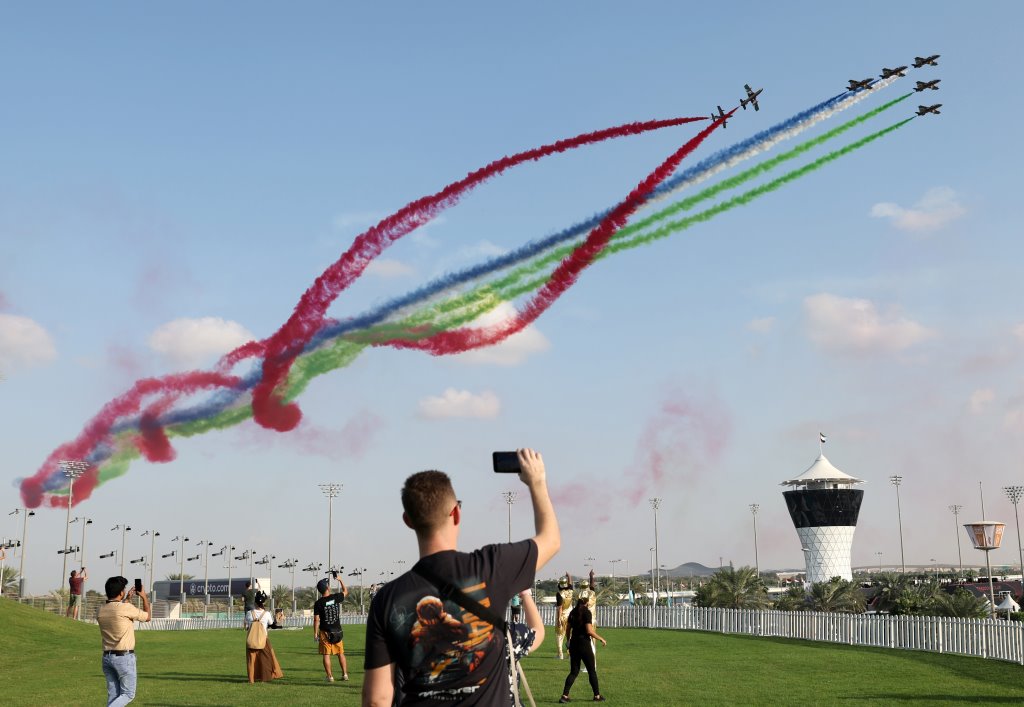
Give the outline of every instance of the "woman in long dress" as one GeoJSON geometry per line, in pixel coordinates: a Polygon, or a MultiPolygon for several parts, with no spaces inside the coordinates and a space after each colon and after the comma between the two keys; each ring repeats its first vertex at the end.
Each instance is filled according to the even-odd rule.
{"type": "MultiPolygon", "coordinates": [[[[251,649],[246,646],[247,670],[249,683],[253,683],[258,680],[266,682],[283,677],[283,673],[276,657],[268,635],[263,649],[251,649]]],[[[254,600],[255,608],[245,613],[244,627],[248,636],[249,627],[255,622],[261,622],[266,630],[273,621],[272,614],[264,608],[267,597],[266,592],[258,591],[254,600]]]]}

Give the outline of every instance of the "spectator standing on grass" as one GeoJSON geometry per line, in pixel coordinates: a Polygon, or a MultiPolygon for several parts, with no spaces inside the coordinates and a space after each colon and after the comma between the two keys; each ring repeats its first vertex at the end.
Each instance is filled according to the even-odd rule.
{"type": "Polygon", "coordinates": [[[342,672],[342,680],[348,681],[347,661],[344,653],[343,632],[341,625],[341,609],[343,600],[348,594],[347,588],[337,572],[331,572],[340,585],[340,594],[331,594],[329,581],[326,577],[318,582],[317,589],[321,595],[314,605],[314,638],[318,644],[318,650],[322,657],[327,682],[334,682],[331,663],[331,655],[337,655],[342,672]]]}
{"type": "Polygon", "coordinates": [[[530,490],[537,535],[522,542],[490,545],[468,554],[457,550],[463,510],[447,475],[439,471],[422,471],[409,477],[402,488],[403,522],[415,532],[420,559],[412,569],[380,588],[371,604],[367,626],[363,707],[390,707],[393,702],[428,707],[454,705],[511,706],[510,673],[505,636],[502,631],[472,615],[432,582],[423,576],[422,571],[459,587],[469,598],[502,610],[514,594],[532,586],[537,571],[560,549],[560,531],[547,488],[545,469],[541,455],[533,450],[519,449],[520,479],[530,490]]]}
{"type": "Polygon", "coordinates": [[[593,701],[606,701],[600,692],[592,641],[597,640],[606,646],[607,642],[594,630],[592,615],[587,605],[587,597],[582,597],[577,600],[576,606],[569,615],[568,624],[570,671],[566,679],[560,703],[570,703],[570,690],[580,671],[581,662],[585,667],[593,693],[593,701]]]}
{"type": "Polygon", "coordinates": [[[72,571],[69,578],[69,601],[65,616],[77,619],[79,618],[84,581],[89,577],[84,566],[80,571],[72,571]]]}
{"type": "Polygon", "coordinates": [[[243,593],[243,609],[246,614],[255,608],[255,599],[256,591],[252,586],[251,580],[245,582],[245,589],[243,593]]]}
{"type": "Polygon", "coordinates": [[[247,667],[248,680],[251,685],[256,681],[268,682],[284,676],[266,631],[271,625],[271,614],[265,607],[267,596],[263,591],[257,591],[254,596],[254,608],[246,612],[244,618],[244,627],[247,633],[252,625],[257,622],[262,624],[265,641],[263,648],[257,649],[246,647],[247,667]]]}
{"type": "Polygon", "coordinates": [[[101,634],[103,653],[102,665],[108,692],[107,707],[120,707],[128,704],[134,699],[137,686],[137,670],[135,648],[134,621],[149,622],[151,618],[150,600],[143,589],[136,593],[134,586],[126,591],[128,580],[123,577],[109,577],[105,584],[106,603],[97,611],[97,621],[101,634]],[[142,610],[127,601],[137,594],[142,599],[142,610]]]}

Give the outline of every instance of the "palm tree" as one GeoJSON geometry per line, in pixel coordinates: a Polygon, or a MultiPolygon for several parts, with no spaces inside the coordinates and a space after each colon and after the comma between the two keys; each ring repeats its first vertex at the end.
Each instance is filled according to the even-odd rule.
{"type": "Polygon", "coordinates": [[[291,605],[291,594],[290,587],[280,584],[272,588],[272,596],[275,608],[283,608],[287,607],[290,611],[291,605]]]}
{"type": "Polygon", "coordinates": [[[987,618],[989,614],[988,604],[986,600],[976,596],[964,588],[957,588],[955,592],[951,594],[942,591],[933,598],[932,607],[935,614],[941,616],[960,618],[987,618]]]}
{"type": "Polygon", "coordinates": [[[18,583],[17,584],[18,574],[15,567],[5,566],[0,577],[0,587],[2,587],[2,592],[4,596],[11,596],[17,593],[18,583]]]}
{"type": "Polygon", "coordinates": [[[747,566],[736,568],[730,567],[721,568],[711,576],[708,582],[698,590],[695,602],[700,606],[711,606],[725,608],[761,609],[771,605],[766,589],[755,568],[747,566]]]}
{"type": "Polygon", "coordinates": [[[792,586],[780,597],[775,601],[774,609],[782,611],[800,611],[807,610],[808,606],[808,597],[806,592],[802,586],[792,586]]]}
{"type": "Polygon", "coordinates": [[[858,585],[852,582],[836,577],[827,582],[814,583],[808,596],[808,601],[812,610],[836,613],[863,613],[865,606],[865,598],[858,585]]]}

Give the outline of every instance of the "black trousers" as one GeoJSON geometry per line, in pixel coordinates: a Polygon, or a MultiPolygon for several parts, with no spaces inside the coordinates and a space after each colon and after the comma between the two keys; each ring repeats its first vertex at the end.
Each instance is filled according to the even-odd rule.
{"type": "Polygon", "coordinates": [[[570,690],[580,671],[581,663],[586,667],[590,685],[595,696],[600,694],[595,658],[589,638],[583,643],[570,642],[569,646],[570,666],[570,671],[566,679],[562,695],[569,695],[570,690]]]}

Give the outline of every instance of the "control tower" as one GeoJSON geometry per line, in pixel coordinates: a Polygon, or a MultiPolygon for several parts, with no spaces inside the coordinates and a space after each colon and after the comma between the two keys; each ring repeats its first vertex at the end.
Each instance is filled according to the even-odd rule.
{"type": "Polygon", "coordinates": [[[846,580],[852,580],[851,551],[853,538],[864,491],[852,487],[864,481],[848,475],[834,466],[822,453],[808,469],[800,475],[781,484],[791,488],[783,493],[804,553],[807,583],[825,582],[836,576],[846,580]]]}

